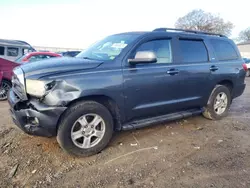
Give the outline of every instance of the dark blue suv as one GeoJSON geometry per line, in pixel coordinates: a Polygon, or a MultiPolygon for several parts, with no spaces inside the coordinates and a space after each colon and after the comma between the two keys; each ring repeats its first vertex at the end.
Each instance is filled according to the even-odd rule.
{"type": "Polygon", "coordinates": [[[81,156],[86,156],[98,153],[108,145],[114,131],[135,129],[158,123],[184,118],[201,113],[208,119],[216,120],[226,116],[232,100],[242,94],[245,88],[244,80],[246,67],[235,44],[231,40],[224,36],[216,34],[185,30],[161,28],[150,32],[131,32],[112,35],[100,41],[82,52],[75,58],[66,58],[52,59],[23,65],[15,69],[12,82],[13,86],[9,93],[8,100],[11,107],[12,118],[16,125],[29,134],[41,136],[56,136],[61,147],[70,154],[81,156]]]}

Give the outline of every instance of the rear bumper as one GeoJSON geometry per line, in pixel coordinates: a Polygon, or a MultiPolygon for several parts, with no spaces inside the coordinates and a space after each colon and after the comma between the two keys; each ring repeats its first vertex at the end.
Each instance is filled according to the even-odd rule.
{"type": "Polygon", "coordinates": [[[235,98],[243,94],[244,90],[245,90],[246,84],[242,84],[234,86],[233,93],[232,94],[232,98],[235,98]]]}
{"type": "Polygon", "coordinates": [[[8,100],[10,107],[10,112],[14,123],[22,130],[28,134],[33,135],[47,137],[56,136],[57,132],[57,124],[60,117],[66,108],[67,107],[50,107],[43,104],[36,100],[31,100],[23,102],[22,102],[17,98],[12,90],[11,89],[8,96],[8,100]]]}

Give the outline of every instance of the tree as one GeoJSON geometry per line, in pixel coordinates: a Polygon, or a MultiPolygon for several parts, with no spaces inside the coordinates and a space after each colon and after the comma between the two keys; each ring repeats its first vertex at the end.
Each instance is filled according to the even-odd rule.
{"type": "Polygon", "coordinates": [[[250,27],[244,30],[239,33],[239,41],[243,42],[250,41],[250,27]]]}
{"type": "Polygon", "coordinates": [[[175,26],[176,28],[183,29],[197,30],[201,31],[210,32],[227,35],[228,36],[230,36],[233,28],[234,27],[232,23],[228,21],[229,22],[224,21],[222,18],[217,15],[214,15],[208,12],[203,12],[205,11],[198,9],[200,10],[194,10],[190,12],[186,15],[182,17],[181,17],[176,21],[175,26]]]}

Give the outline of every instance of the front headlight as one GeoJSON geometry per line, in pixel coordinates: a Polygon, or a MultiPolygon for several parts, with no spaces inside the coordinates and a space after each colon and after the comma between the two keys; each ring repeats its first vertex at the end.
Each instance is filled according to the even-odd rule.
{"type": "Polygon", "coordinates": [[[21,84],[22,84],[24,88],[25,85],[24,80],[25,80],[24,78],[24,74],[22,69],[20,67],[15,67],[17,68],[14,68],[13,72],[15,76],[16,74],[16,76],[21,84]]]}
{"type": "Polygon", "coordinates": [[[38,80],[34,80],[26,79],[26,92],[31,95],[33,96],[40,97],[44,96],[46,93],[46,83],[43,81],[38,80]]]}
{"type": "Polygon", "coordinates": [[[31,95],[37,97],[42,97],[46,95],[51,89],[53,89],[56,84],[56,82],[54,81],[46,81],[36,80],[26,79],[26,92],[31,95]]]}

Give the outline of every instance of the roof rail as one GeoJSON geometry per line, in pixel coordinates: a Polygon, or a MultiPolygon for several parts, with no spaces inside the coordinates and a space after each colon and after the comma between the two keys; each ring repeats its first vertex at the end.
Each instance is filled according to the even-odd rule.
{"type": "Polygon", "coordinates": [[[170,31],[178,31],[191,33],[198,34],[213,35],[222,37],[226,37],[225,35],[213,33],[200,31],[191,30],[183,29],[168,28],[159,28],[152,30],[155,31],[165,31],[163,32],[170,31]]]}

